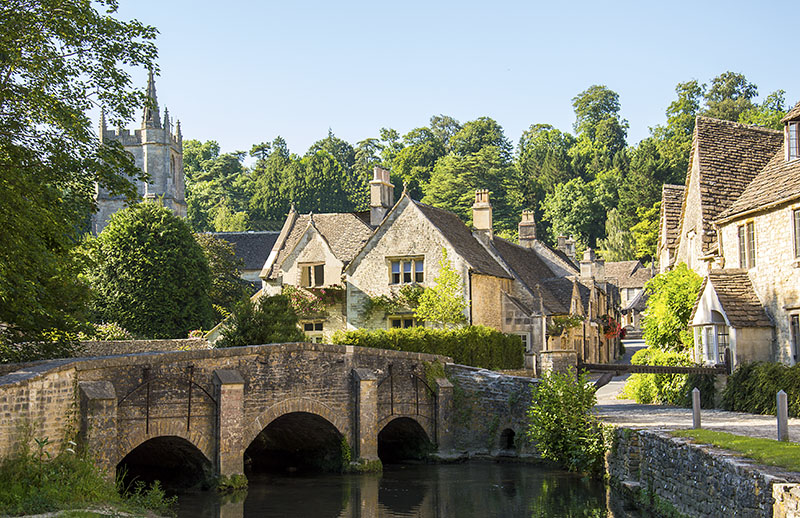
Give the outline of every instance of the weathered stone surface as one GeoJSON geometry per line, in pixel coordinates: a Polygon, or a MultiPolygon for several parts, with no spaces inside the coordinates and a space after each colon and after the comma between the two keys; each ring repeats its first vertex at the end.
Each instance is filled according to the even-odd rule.
{"type": "MultiPolygon", "coordinates": [[[[673,437],[663,432],[633,430],[620,428],[614,431],[611,449],[606,458],[606,467],[613,483],[625,491],[636,493],[643,491],[652,503],[652,496],[667,503],[684,515],[714,518],[745,517],[773,517],[773,505],[778,505],[772,494],[778,491],[778,483],[791,482],[793,488],[800,479],[798,474],[756,464],[728,451],[692,443],[687,440],[673,437]]],[[[791,506],[792,497],[788,495],[786,507],[791,506]]]]}

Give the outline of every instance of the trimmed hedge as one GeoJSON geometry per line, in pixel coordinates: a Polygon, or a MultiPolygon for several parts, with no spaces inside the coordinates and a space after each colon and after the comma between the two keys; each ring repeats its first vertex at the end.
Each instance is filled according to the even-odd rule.
{"type": "Polygon", "coordinates": [[[736,369],[728,379],[722,398],[722,408],[734,411],[761,414],[776,414],[776,395],[778,391],[783,390],[787,393],[789,416],[794,417],[800,416],[800,364],[789,367],[780,363],[757,362],[742,365],[736,369]]]}
{"type": "MultiPolygon", "coordinates": [[[[649,374],[633,373],[624,386],[623,395],[640,403],[647,404],[652,403],[691,407],[691,392],[695,386],[700,389],[701,396],[701,408],[714,408],[715,385],[714,375],[684,374],[649,374]]],[[[636,352],[631,359],[632,365],[653,365],[694,366],[695,364],[687,354],[670,351],[664,351],[654,347],[650,347],[636,352]]]]}
{"type": "Polygon", "coordinates": [[[366,347],[443,355],[453,358],[454,362],[465,365],[490,369],[518,369],[524,367],[524,347],[519,336],[506,334],[484,326],[469,326],[455,329],[433,329],[422,327],[373,331],[361,330],[335,333],[332,339],[333,343],[366,347]]]}

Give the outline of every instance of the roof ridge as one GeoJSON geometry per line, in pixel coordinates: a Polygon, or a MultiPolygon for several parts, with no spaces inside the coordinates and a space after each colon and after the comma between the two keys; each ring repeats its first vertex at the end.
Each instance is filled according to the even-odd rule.
{"type": "Polygon", "coordinates": [[[714,123],[720,123],[727,125],[738,127],[738,128],[756,131],[772,134],[783,134],[782,130],[776,130],[760,126],[732,121],[724,119],[720,119],[701,115],[697,115],[695,120],[699,121],[702,120],[714,123]]]}

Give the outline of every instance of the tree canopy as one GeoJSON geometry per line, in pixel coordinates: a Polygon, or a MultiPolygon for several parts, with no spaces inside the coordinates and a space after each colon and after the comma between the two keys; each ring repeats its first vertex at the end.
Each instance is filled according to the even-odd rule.
{"type": "Polygon", "coordinates": [[[156,30],[134,20],[126,22],[115,19],[115,0],[47,2],[39,0],[8,0],[0,3],[0,210],[0,323],[0,340],[38,340],[49,329],[71,330],[79,323],[84,291],[75,274],[80,268],[79,256],[72,252],[94,206],[95,181],[114,194],[135,196],[135,187],[130,180],[143,174],[135,167],[132,157],[116,142],[103,142],[94,134],[87,110],[100,107],[111,123],[117,124],[130,119],[135,109],[145,104],[144,92],[131,90],[130,67],[154,68],[156,30]]]}
{"type": "Polygon", "coordinates": [[[204,251],[195,239],[185,221],[157,203],[146,202],[137,204],[114,214],[105,228],[97,238],[89,242],[90,253],[94,260],[88,276],[93,292],[92,307],[97,321],[116,322],[135,335],[146,338],[167,338],[186,337],[190,330],[209,329],[214,321],[209,293],[212,289],[211,274],[204,251]]]}

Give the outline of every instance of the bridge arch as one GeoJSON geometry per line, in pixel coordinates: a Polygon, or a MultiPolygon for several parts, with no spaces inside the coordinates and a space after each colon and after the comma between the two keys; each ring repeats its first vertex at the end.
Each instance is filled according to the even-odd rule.
{"type": "Polygon", "coordinates": [[[124,487],[129,488],[139,480],[149,484],[158,479],[166,489],[185,489],[205,486],[209,482],[215,471],[211,459],[188,439],[174,435],[160,435],[145,440],[126,453],[115,465],[117,478],[121,478],[124,487]]]}
{"type": "Polygon", "coordinates": [[[314,414],[325,419],[334,426],[341,436],[348,437],[349,426],[347,419],[326,405],[310,398],[289,398],[271,406],[262,412],[252,421],[243,434],[243,443],[245,447],[254,441],[256,437],[274,421],[285,414],[296,413],[303,413],[314,414]]]}
{"type": "Polygon", "coordinates": [[[117,456],[109,460],[114,466],[120,463],[126,456],[144,443],[148,441],[162,437],[174,437],[182,439],[194,447],[207,459],[215,459],[215,439],[197,428],[187,431],[185,422],[168,421],[163,420],[151,422],[149,433],[145,431],[144,427],[134,427],[130,433],[121,433],[118,438],[117,456]]]}
{"type": "Polygon", "coordinates": [[[394,416],[384,419],[379,427],[379,432],[377,437],[378,447],[378,455],[383,463],[393,463],[410,459],[420,459],[435,450],[432,436],[417,419],[407,416],[394,416]]]}

